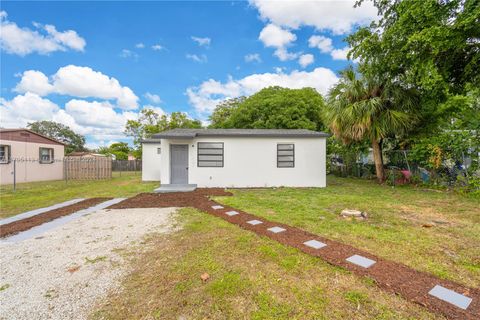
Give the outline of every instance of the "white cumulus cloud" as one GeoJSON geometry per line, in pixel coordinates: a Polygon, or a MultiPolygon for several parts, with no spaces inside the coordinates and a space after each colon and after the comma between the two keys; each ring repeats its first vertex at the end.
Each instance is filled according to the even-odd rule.
{"type": "Polygon", "coordinates": [[[269,21],[279,26],[296,29],[302,26],[312,26],[319,30],[326,31],[330,31],[335,34],[345,34],[351,32],[356,25],[364,25],[377,18],[377,11],[371,1],[364,1],[360,7],[354,9],[355,0],[343,0],[339,1],[325,0],[300,1],[284,0],[270,1],[272,0],[250,0],[250,4],[257,8],[262,19],[269,21]]]}
{"type": "Polygon", "coordinates": [[[278,86],[296,89],[306,87],[312,87],[322,94],[326,94],[328,90],[338,79],[334,72],[330,69],[319,67],[310,72],[295,70],[288,74],[280,72],[276,73],[253,74],[241,79],[234,79],[230,77],[225,83],[212,79],[208,80],[195,87],[189,87],[186,91],[190,104],[195,108],[198,113],[203,114],[211,112],[217,104],[226,99],[231,98],[238,97],[243,95],[248,96],[266,87],[273,86],[278,86]]]}
{"type": "Polygon", "coordinates": [[[314,35],[309,38],[308,42],[310,47],[314,48],[318,48],[322,53],[328,53],[332,51],[333,50],[332,39],[324,36],[316,35],[314,35]]]}
{"type": "Polygon", "coordinates": [[[91,97],[92,98],[99,98],[108,100],[112,99],[117,101],[118,107],[129,110],[138,108],[138,98],[130,88],[125,86],[121,86],[118,80],[88,67],[84,67],[72,65],[69,65],[61,68],[49,78],[40,71],[30,70],[24,72],[20,81],[14,90],[21,93],[31,92],[43,96],[54,93],[83,98],[91,97]]]}
{"type": "Polygon", "coordinates": [[[8,20],[6,11],[0,11],[0,45],[3,50],[8,53],[23,56],[36,52],[37,53],[46,55],[56,51],[66,51],[70,49],[77,51],[84,51],[86,41],[73,30],[57,31],[56,27],[52,25],[44,25],[37,23],[33,23],[35,29],[31,29],[26,27],[22,28],[15,23],[8,20]]]}
{"type": "Polygon", "coordinates": [[[313,63],[314,61],[314,56],[311,54],[304,54],[299,57],[299,64],[304,68],[313,63]]]}
{"type": "Polygon", "coordinates": [[[144,94],[144,96],[148,101],[152,103],[157,104],[161,103],[162,101],[159,95],[150,93],[151,92],[148,92],[144,94]]]}
{"type": "Polygon", "coordinates": [[[299,54],[288,52],[287,47],[291,45],[297,39],[296,35],[288,30],[283,29],[278,26],[274,24],[269,24],[263,28],[259,35],[259,40],[263,42],[266,47],[271,47],[276,48],[274,53],[281,61],[292,60],[297,58],[299,54]]]}
{"type": "Polygon", "coordinates": [[[155,51],[160,51],[165,49],[162,45],[158,44],[155,44],[150,47],[155,51]]]}

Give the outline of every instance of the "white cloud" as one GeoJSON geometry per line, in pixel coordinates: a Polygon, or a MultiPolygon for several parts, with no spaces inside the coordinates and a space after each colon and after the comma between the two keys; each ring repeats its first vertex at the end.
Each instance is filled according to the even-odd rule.
{"type": "Polygon", "coordinates": [[[14,91],[22,93],[27,92],[32,92],[37,94],[43,96],[47,95],[54,91],[54,87],[49,81],[48,77],[43,73],[39,71],[33,70],[28,70],[23,73],[21,80],[14,89],[14,91]]]}
{"type": "Polygon", "coordinates": [[[204,54],[200,55],[194,54],[186,54],[186,58],[194,61],[200,63],[206,63],[208,60],[206,55],[204,54]]]}
{"type": "Polygon", "coordinates": [[[148,92],[144,94],[144,96],[148,101],[152,103],[157,104],[161,103],[162,101],[159,95],[153,94],[149,92],[148,92]]]}
{"type": "MultiPolygon", "coordinates": [[[[327,37],[316,35],[314,35],[309,38],[309,47],[317,48],[323,53],[329,53],[333,60],[348,60],[347,55],[350,49],[348,46],[341,49],[335,49],[332,44],[332,39],[327,37]]],[[[353,61],[357,62],[356,60],[353,61]]]]}
{"type": "Polygon", "coordinates": [[[348,58],[347,56],[350,50],[350,48],[349,47],[345,47],[342,49],[336,49],[332,50],[331,55],[334,60],[348,60],[348,58]]]}
{"type": "Polygon", "coordinates": [[[22,28],[18,27],[16,23],[7,20],[7,13],[1,10],[0,15],[1,30],[0,35],[0,46],[5,52],[22,56],[35,52],[45,55],[57,51],[66,51],[70,49],[78,51],[84,51],[86,41],[78,35],[76,31],[70,30],[60,32],[56,30],[55,26],[51,25],[44,25],[37,23],[33,23],[36,29],[22,28]]]}
{"type": "Polygon", "coordinates": [[[253,53],[255,54],[248,54],[244,56],[245,62],[258,62],[258,63],[262,62],[260,55],[257,53],[253,53]]]}
{"type": "Polygon", "coordinates": [[[314,61],[314,56],[311,54],[304,54],[299,57],[299,64],[304,68],[313,63],[314,61]]]}
{"type": "Polygon", "coordinates": [[[287,48],[293,42],[297,39],[296,35],[273,24],[269,24],[264,27],[260,33],[259,38],[263,43],[267,47],[271,47],[276,48],[274,54],[282,61],[292,60],[297,58],[299,54],[295,53],[288,52],[287,48]]]}
{"type": "Polygon", "coordinates": [[[334,49],[332,43],[332,39],[327,37],[316,35],[314,35],[309,38],[308,42],[310,47],[314,48],[318,48],[322,53],[328,53],[332,51],[334,49]]]}
{"type": "Polygon", "coordinates": [[[211,38],[205,37],[198,37],[192,36],[191,39],[196,42],[199,46],[203,46],[207,47],[209,46],[211,42],[211,38]]]}
{"type": "Polygon", "coordinates": [[[125,58],[132,58],[136,60],[139,58],[139,55],[135,52],[128,49],[123,49],[120,54],[120,57],[125,58]]]}
{"type": "Polygon", "coordinates": [[[279,48],[284,47],[289,45],[297,39],[296,35],[287,30],[285,30],[273,24],[269,24],[264,27],[260,33],[259,38],[264,44],[267,47],[272,47],[279,48]]]}
{"type": "Polygon", "coordinates": [[[377,18],[377,11],[371,1],[364,1],[360,7],[354,9],[355,0],[334,1],[330,0],[302,1],[280,0],[275,1],[267,0],[250,0],[250,4],[256,7],[260,13],[261,18],[280,26],[296,29],[302,26],[312,26],[319,30],[330,31],[335,34],[345,34],[351,32],[356,25],[364,25],[377,18]]]}
{"type": "Polygon", "coordinates": [[[268,86],[279,86],[293,88],[314,87],[320,94],[326,94],[328,90],[338,79],[334,72],[330,69],[319,67],[310,72],[295,70],[288,74],[282,73],[273,73],[253,74],[244,78],[236,80],[230,77],[225,84],[213,79],[208,80],[195,87],[189,87],[186,92],[190,102],[200,114],[211,112],[217,104],[225,99],[237,97],[244,95],[250,95],[268,86]]]}
{"type": "Polygon", "coordinates": [[[11,100],[0,99],[0,112],[2,116],[0,119],[0,126],[9,128],[24,127],[30,122],[45,120],[52,120],[68,126],[76,132],[83,135],[87,135],[92,138],[105,140],[125,138],[123,132],[127,120],[138,118],[138,113],[126,111],[120,112],[115,111],[115,106],[107,101],[89,101],[74,99],[68,101],[63,109],[51,101],[34,93],[26,93],[23,95],[18,95],[11,100]]]}
{"type": "Polygon", "coordinates": [[[162,45],[158,44],[154,44],[156,45],[152,45],[151,48],[155,51],[160,51],[165,49],[162,45]]]}
{"type": "Polygon", "coordinates": [[[145,47],[144,43],[137,43],[135,46],[136,48],[141,49],[145,48],[145,47]]]}
{"type": "Polygon", "coordinates": [[[58,112],[60,109],[56,104],[47,99],[45,99],[34,93],[27,92],[23,95],[18,95],[9,101],[8,101],[0,97],[0,123],[2,127],[11,127],[9,128],[25,127],[29,121],[30,122],[48,119],[51,119],[54,113],[58,112]]]}
{"type": "Polygon", "coordinates": [[[125,86],[121,86],[117,79],[108,76],[100,72],[95,71],[88,67],[82,67],[73,65],[69,65],[61,68],[49,79],[41,71],[29,70],[24,72],[21,80],[16,86],[15,91],[22,93],[29,92],[41,95],[46,95],[50,93],[55,93],[77,97],[84,98],[88,97],[106,99],[115,99],[120,108],[129,110],[138,108],[137,102],[138,98],[131,89],[125,86]]]}

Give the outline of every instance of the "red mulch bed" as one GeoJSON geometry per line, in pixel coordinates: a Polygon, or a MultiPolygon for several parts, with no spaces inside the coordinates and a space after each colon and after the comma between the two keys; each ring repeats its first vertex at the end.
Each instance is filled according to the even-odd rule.
{"type": "Polygon", "coordinates": [[[280,223],[275,223],[231,207],[226,206],[222,209],[214,210],[211,206],[220,204],[208,199],[208,196],[229,196],[233,194],[220,189],[197,189],[196,191],[161,194],[154,194],[144,193],[123,201],[110,207],[115,209],[130,208],[173,207],[193,207],[223,219],[260,235],[268,237],[286,245],[292,246],[310,255],[319,257],[333,265],[342,267],[360,275],[367,276],[374,280],[378,286],[389,292],[398,294],[408,300],[421,305],[434,312],[445,316],[450,319],[480,319],[480,288],[469,288],[448,280],[440,279],[428,273],[417,271],[402,264],[385,260],[369,253],[339,242],[330,240],[303,230],[280,223]],[[436,285],[440,285],[465,295],[473,299],[467,310],[463,310],[430,295],[427,293],[436,285]],[[360,255],[377,261],[374,265],[366,269],[349,263],[345,259],[355,254],[360,255]],[[315,239],[328,245],[318,250],[303,245],[304,241],[315,239]],[[286,231],[276,234],[266,230],[274,226],[284,227],[286,231]],[[255,219],[262,221],[260,225],[253,226],[245,222],[255,219]],[[235,210],[241,214],[229,217],[225,212],[235,210]]]}
{"type": "Polygon", "coordinates": [[[0,226],[0,238],[13,235],[20,232],[27,230],[31,228],[53,220],[63,216],[71,214],[80,210],[85,209],[98,204],[107,201],[113,198],[90,198],[71,205],[48,211],[31,217],[16,221],[0,226]]]}

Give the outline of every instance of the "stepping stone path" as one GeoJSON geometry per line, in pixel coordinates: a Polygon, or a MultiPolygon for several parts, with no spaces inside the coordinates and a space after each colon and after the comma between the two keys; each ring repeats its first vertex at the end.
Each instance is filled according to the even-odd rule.
{"type": "Polygon", "coordinates": [[[258,220],[251,220],[246,222],[249,224],[254,225],[258,225],[263,223],[262,221],[258,220]]]}
{"type": "Polygon", "coordinates": [[[224,207],[220,205],[214,205],[211,207],[215,210],[223,209],[224,207]]]}
{"type": "Polygon", "coordinates": [[[227,214],[225,215],[232,216],[240,214],[236,211],[229,211],[224,213],[227,214]]]}
{"type": "Polygon", "coordinates": [[[359,255],[354,255],[346,259],[349,262],[362,267],[364,268],[368,268],[374,264],[376,263],[376,261],[359,255]]]}
{"type": "Polygon", "coordinates": [[[463,295],[439,285],[436,285],[433,289],[429,291],[429,294],[444,301],[454,305],[462,309],[466,310],[472,301],[472,299],[464,295],[463,295]]]}
{"type": "Polygon", "coordinates": [[[315,240],[310,240],[305,242],[304,241],[304,245],[315,249],[319,249],[325,247],[326,245],[325,243],[315,240]]]}
{"type": "Polygon", "coordinates": [[[278,233],[286,231],[286,229],[276,226],[277,227],[273,227],[266,229],[269,231],[274,233],[278,233]]]}

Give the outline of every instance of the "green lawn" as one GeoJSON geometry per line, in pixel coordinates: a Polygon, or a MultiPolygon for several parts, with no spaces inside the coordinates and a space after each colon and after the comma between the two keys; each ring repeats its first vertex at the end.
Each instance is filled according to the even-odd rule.
{"type": "Polygon", "coordinates": [[[30,210],[52,205],[61,202],[76,198],[105,197],[129,197],[141,192],[151,192],[159,183],[141,183],[141,173],[127,172],[123,172],[120,177],[120,172],[115,172],[112,179],[108,180],[82,181],[51,181],[17,184],[17,191],[14,192],[11,185],[0,186],[0,218],[4,218],[30,210]]]}
{"type": "Polygon", "coordinates": [[[474,287],[480,285],[480,200],[447,192],[419,189],[406,186],[394,188],[386,186],[381,186],[372,181],[353,179],[329,177],[327,189],[295,189],[291,188],[244,190],[232,190],[235,196],[218,198],[220,202],[265,218],[299,227],[317,234],[349,244],[394,261],[401,262],[418,270],[424,271],[474,287]],[[362,210],[368,213],[368,221],[350,221],[338,216],[340,211],[346,208],[362,210]]]}
{"type": "Polygon", "coordinates": [[[375,285],[372,280],[358,276],[264,237],[260,237],[224,221],[193,209],[182,209],[178,216],[179,223],[184,225],[183,229],[171,235],[152,235],[139,246],[144,252],[135,246],[123,254],[131,259],[133,270],[122,282],[121,288],[99,303],[90,316],[91,320],[108,319],[262,319],[280,320],[299,319],[366,319],[444,319],[430,313],[420,306],[410,303],[398,296],[384,292],[375,285]],[[205,283],[200,278],[205,272],[211,277],[205,283]]]}

